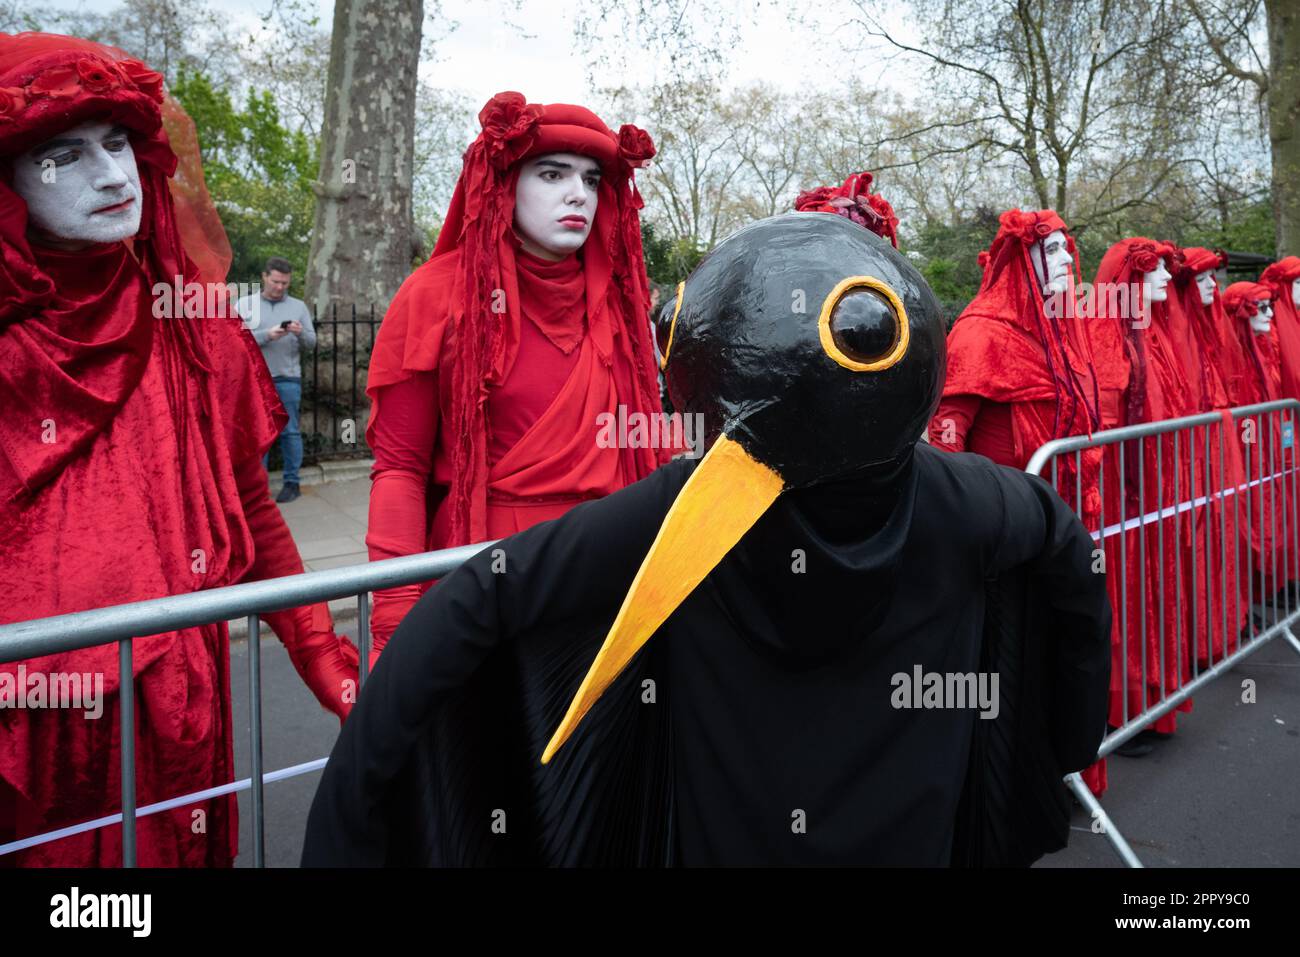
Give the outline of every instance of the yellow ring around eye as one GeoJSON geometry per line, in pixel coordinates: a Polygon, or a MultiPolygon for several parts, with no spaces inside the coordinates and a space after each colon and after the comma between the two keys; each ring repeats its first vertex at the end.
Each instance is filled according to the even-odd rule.
{"type": "Polygon", "coordinates": [[[822,305],[818,322],[820,339],[824,350],[837,364],[854,371],[878,372],[890,368],[906,354],[910,341],[910,330],[906,310],[900,298],[888,284],[874,277],[866,276],[852,276],[840,281],[828,295],[822,305]],[[846,293],[859,288],[870,289],[884,296],[893,309],[896,325],[896,336],[891,350],[879,359],[868,362],[861,362],[846,355],[835,342],[830,325],[831,315],[835,307],[846,293]]]}
{"type": "Polygon", "coordinates": [[[659,366],[660,371],[665,370],[672,345],[676,322],[682,306],[685,281],[681,281],[677,287],[675,305],[674,311],[670,326],[668,338],[659,366]]]}

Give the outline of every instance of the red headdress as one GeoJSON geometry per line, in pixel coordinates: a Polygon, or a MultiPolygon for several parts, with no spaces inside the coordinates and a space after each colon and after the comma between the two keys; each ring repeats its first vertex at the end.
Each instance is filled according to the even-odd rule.
{"type": "Polygon", "coordinates": [[[1234,401],[1253,403],[1274,400],[1280,397],[1279,361],[1275,328],[1271,328],[1268,334],[1262,335],[1255,333],[1248,322],[1258,311],[1258,302],[1275,298],[1273,288],[1263,283],[1242,281],[1229,285],[1223,294],[1223,304],[1242,353],[1249,358],[1249,367],[1257,376],[1255,387],[1248,392],[1234,397],[1234,401]]]}
{"type": "Polygon", "coordinates": [[[23,485],[32,490],[92,440],[135,387],[148,361],[155,324],[163,330],[169,364],[184,362],[203,371],[210,365],[197,327],[184,315],[163,323],[113,308],[130,279],[124,270],[87,301],[80,291],[68,298],[43,269],[27,238],[27,206],[11,187],[14,158],[70,127],[94,119],[118,124],[127,130],[140,175],[142,216],[133,248],[150,284],[199,281],[224,282],[230,259],[229,244],[204,186],[193,125],[178,104],[164,93],[162,76],[119,50],[79,38],[40,33],[0,34],[0,403],[12,414],[29,414],[41,422],[40,409],[60,408],[60,442],[45,445],[34,430],[29,441],[10,436],[3,449],[23,485]],[[67,330],[80,325],[75,316],[115,317],[95,331],[96,341],[85,341],[67,330]],[[168,135],[175,136],[186,161],[179,161],[168,135]]]}
{"type": "Polygon", "coordinates": [[[1294,256],[1284,257],[1268,266],[1260,276],[1259,282],[1273,286],[1278,293],[1275,299],[1280,302],[1284,291],[1289,298],[1291,284],[1300,277],[1300,257],[1294,256]]]}
{"type": "Polygon", "coordinates": [[[801,212],[824,212],[837,214],[845,217],[887,240],[897,249],[897,229],[899,222],[890,204],[878,193],[873,193],[869,190],[873,180],[872,173],[866,171],[851,174],[840,187],[821,186],[814,189],[801,192],[795,200],[794,210],[801,212]]]}
{"type": "MultiPolygon", "coordinates": [[[[434,325],[446,319],[456,343],[446,415],[454,477],[450,495],[450,537],[457,542],[478,541],[485,536],[487,423],[485,410],[489,387],[502,384],[518,350],[520,313],[513,225],[516,186],[522,161],[545,153],[566,152],[593,157],[603,166],[592,232],[579,253],[585,275],[588,332],[604,364],[612,369],[619,396],[631,412],[660,412],[648,313],[649,296],[638,215],[643,203],[634,181],[634,170],[648,166],[656,151],[649,134],[628,123],[615,134],[592,112],[577,105],[528,103],[522,94],[507,91],[494,96],[478,114],[482,131],[464,154],[464,165],[433,254],[425,269],[452,260],[445,316],[408,315],[409,310],[391,309],[384,323],[396,322],[387,344],[372,359],[367,388],[369,393],[435,366],[434,352],[425,341],[434,325]],[[505,311],[498,305],[504,292],[505,311]]],[[[659,463],[662,453],[649,449],[628,449],[632,474],[645,475],[659,463]]]]}

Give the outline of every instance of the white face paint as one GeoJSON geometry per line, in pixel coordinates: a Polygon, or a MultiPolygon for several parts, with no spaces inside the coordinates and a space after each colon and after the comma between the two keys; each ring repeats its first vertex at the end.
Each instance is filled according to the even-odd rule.
{"type": "Polygon", "coordinates": [[[515,225],[525,250],[540,257],[557,261],[577,251],[584,243],[590,233],[596,212],[601,171],[599,163],[592,158],[570,153],[552,153],[539,156],[525,162],[520,171],[516,190],[515,225]]]}
{"type": "Polygon", "coordinates": [[[1044,296],[1049,296],[1054,293],[1063,293],[1069,288],[1069,274],[1073,259],[1069,251],[1066,237],[1064,231],[1056,230],[1049,234],[1037,243],[1031,253],[1036,276],[1044,296]]]}
{"type": "Polygon", "coordinates": [[[1214,270],[1206,270],[1196,274],[1195,279],[1202,304],[1208,306],[1212,305],[1215,292],[1217,288],[1217,282],[1214,270]]]}
{"type": "Polygon", "coordinates": [[[1273,312],[1270,300],[1257,300],[1257,312],[1250,319],[1251,328],[1257,334],[1266,334],[1270,331],[1273,312]]]}
{"type": "Polygon", "coordinates": [[[1292,299],[1294,304],[1298,307],[1300,307],[1300,278],[1298,278],[1293,282],[1292,291],[1292,299]]]}
{"type": "Polygon", "coordinates": [[[1155,270],[1145,273],[1143,279],[1143,289],[1145,301],[1150,303],[1167,301],[1168,286],[1171,276],[1166,267],[1165,259],[1161,256],[1155,270]]]}
{"type": "Polygon", "coordinates": [[[107,123],[91,121],[75,125],[56,137],[13,159],[13,184],[15,192],[27,203],[30,227],[36,239],[52,245],[81,245],[122,241],[136,234],[140,226],[142,194],[137,164],[125,129],[107,123]]]}

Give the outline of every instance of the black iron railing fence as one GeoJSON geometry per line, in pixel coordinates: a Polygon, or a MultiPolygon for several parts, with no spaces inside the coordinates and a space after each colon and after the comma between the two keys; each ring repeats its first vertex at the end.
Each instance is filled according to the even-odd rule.
{"type": "MultiPolygon", "coordinates": [[[[317,336],[316,348],[301,355],[303,379],[299,424],[304,446],[304,464],[329,459],[365,457],[371,454],[365,440],[365,430],[369,413],[369,403],[365,390],[371,353],[384,310],[373,305],[332,305],[324,309],[313,307],[313,321],[317,336]]],[[[278,442],[272,449],[269,466],[273,470],[282,467],[278,442]]]]}

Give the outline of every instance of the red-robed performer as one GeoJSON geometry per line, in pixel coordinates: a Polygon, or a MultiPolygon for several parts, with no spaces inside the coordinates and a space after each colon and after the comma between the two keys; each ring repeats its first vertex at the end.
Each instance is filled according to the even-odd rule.
{"type": "MultiPolygon", "coordinates": [[[[1240,484],[1243,472],[1242,451],[1238,430],[1228,418],[1222,426],[1199,430],[1202,441],[1193,442],[1198,488],[1208,487],[1215,497],[1204,509],[1197,509],[1196,566],[1202,576],[1209,575],[1209,585],[1197,606],[1196,657],[1199,667],[1210,666],[1238,648],[1240,632],[1249,615],[1249,595],[1238,586],[1245,583],[1245,562],[1238,511],[1242,507],[1231,490],[1240,484]],[[1208,453],[1203,440],[1208,432],[1210,440],[1208,453]]],[[[1177,352],[1183,357],[1193,412],[1223,411],[1233,406],[1226,383],[1241,354],[1222,304],[1215,271],[1227,264],[1226,253],[1201,247],[1182,248],[1173,268],[1177,305],[1187,332],[1175,341],[1185,343],[1177,352]]]]}
{"type": "Polygon", "coordinates": [[[1280,379],[1281,397],[1300,399],[1300,256],[1286,256],[1266,268],[1260,277],[1260,283],[1269,286],[1273,294],[1273,324],[1280,354],[1280,379]]]}
{"type": "MultiPolygon", "coordinates": [[[[1241,512],[1243,523],[1248,524],[1250,548],[1247,576],[1258,598],[1268,598],[1288,581],[1297,577],[1297,554],[1287,543],[1295,540],[1295,519],[1292,490],[1295,447],[1285,447],[1282,432],[1282,415],[1276,412],[1252,416],[1240,424],[1244,459],[1244,480],[1250,489],[1241,512]]],[[[1282,399],[1283,364],[1274,318],[1274,287],[1265,283],[1237,282],[1225,289],[1222,301],[1235,338],[1240,361],[1227,386],[1235,407],[1282,399]]]]}
{"type": "MultiPolygon", "coordinates": [[[[999,231],[987,252],[980,255],[984,272],[980,291],[960,315],[948,335],[948,365],[941,401],[928,429],[930,443],[938,448],[979,453],[1002,465],[1023,469],[1036,450],[1052,439],[1093,433],[1101,423],[1100,393],[1087,338],[1075,309],[1076,263],[1074,242],[1064,221],[1052,210],[1028,211],[1012,210],[1002,213],[999,231]]],[[[1057,489],[1092,531],[1098,528],[1101,516],[1097,480],[1101,453],[1086,449],[1077,461],[1072,454],[1059,458],[1056,471],[1057,489]]],[[[1083,773],[1092,792],[1100,794],[1106,787],[1104,760],[1083,773]]]]}
{"type": "MultiPolygon", "coordinates": [[[[633,173],[655,154],[650,136],[629,124],[614,135],[598,117],[580,106],[528,104],[519,93],[500,93],[480,111],[481,133],[465,154],[464,167],[432,257],[405,281],[384,318],[371,361],[367,390],[373,404],[366,435],[375,454],[367,542],[372,561],[472,543],[512,534],[639,480],[671,456],[672,448],[651,448],[634,426],[627,436],[610,436],[609,421],[636,423],[660,412],[648,313],[648,294],[633,173]]],[[[372,660],[428,584],[375,592],[372,660]]]]}
{"type": "MultiPolygon", "coordinates": [[[[1204,478],[1197,470],[1195,493],[1191,487],[1194,456],[1185,434],[1176,450],[1171,436],[1133,440],[1107,448],[1103,468],[1108,584],[1114,609],[1111,727],[1119,727],[1183,686],[1191,676],[1190,621],[1206,592],[1204,560],[1193,577],[1191,569],[1193,513],[1198,534],[1204,534],[1205,511],[1179,506],[1207,493],[1204,478]]],[[[1173,341],[1172,332],[1186,328],[1169,297],[1170,266],[1175,265],[1179,250],[1171,244],[1135,236],[1114,244],[1103,257],[1093,286],[1094,320],[1089,323],[1097,366],[1109,393],[1122,383],[1114,425],[1132,425],[1184,416],[1196,410],[1181,353],[1188,343],[1173,341]]],[[[1156,741],[1170,736],[1177,726],[1172,711],[1146,728],[1120,752],[1132,756],[1148,753],[1156,741]]],[[[1190,711],[1193,703],[1187,699],[1175,710],[1190,711]]],[[[1199,630],[1207,626],[1197,617],[1199,630]]]]}
{"type": "MultiPolygon", "coordinates": [[[[117,50],[82,40],[43,34],[0,35],[0,406],[0,622],[8,623],[301,572],[300,557],[267,488],[259,459],[276,437],[283,415],[261,358],[237,316],[207,315],[198,301],[172,302],[176,283],[224,284],[230,249],[203,184],[193,124],[164,92],[161,76],[117,50]]],[[[120,808],[118,647],[112,644],[0,666],[0,844],[107,815],[120,808]],[[102,717],[65,707],[30,710],[15,706],[16,686],[74,674],[88,687],[102,683],[102,717]]],[[[225,622],[134,639],[137,806],[233,781],[229,641],[225,622]]],[[[138,819],[138,861],[142,866],[231,865],[237,850],[236,800],[231,795],[138,819]]],[[[356,688],[356,650],[336,636],[324,605],[266,615],[321,704],[343,718],[356,688]]],[[[0,865],[115,866],[121,863],[121,827],[112,825],[0,857],[0,865]]]]}

